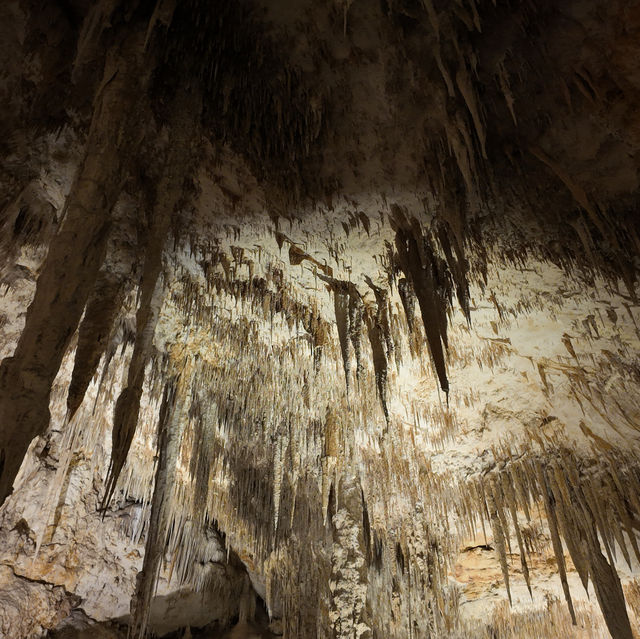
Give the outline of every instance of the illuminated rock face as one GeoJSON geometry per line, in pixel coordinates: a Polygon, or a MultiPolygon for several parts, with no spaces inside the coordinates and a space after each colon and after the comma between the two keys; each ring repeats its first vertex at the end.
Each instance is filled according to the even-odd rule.
{"type": "Polygon", "coordinates": [[[42,7],[14,0],[1,7],[3,175],[0,179],[0,553],[0,634],[7,637],[198,636],[318,638],[634,637],[640,624],[640,467],[640,323],[636,279],[639,252],[637,68],[640,16],[633,3],[575,0],[560,9],[550,2],[254,2],[158,1],[78,0],[42,7]]]}

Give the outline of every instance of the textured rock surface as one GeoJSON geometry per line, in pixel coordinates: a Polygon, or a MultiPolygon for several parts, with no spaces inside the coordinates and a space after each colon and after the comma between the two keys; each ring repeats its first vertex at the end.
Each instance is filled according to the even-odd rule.
{"type": "Polygon", "coordinates": [[[631,1],[481,1],[219,2],[214,12],[207,0],[10,2],[0,7],[0,161],[0,498],[0,626],[7,637],[123,635],[160,634],[363,638],[637,636],[640,613],[640,499],[640,316],[636,282],[640,251],[638,201],[640,11],[631,1]]]}
{"type": "MultiPolygon", "coordinates": [[[[129,616],[130,604],[144,553],[144,505],[131,498],[102,515],[98,510],[104,479],[92,467],[89,451],[77,450],[67,468],[59,494],[51,488],[56,485],[56,472],[62,462],[54,433],[45,442],[38,442],[22,469],[23,481],[4,507],[0,527],[3,551],[0,560],[3,567],[2,582],[5,592],[2,608],[8,619],[3,619],[5,636],[40,636],[44,630],[56,627],[70,616],[72,611],[93,623],[114,621],[113,636],[121,636],[117,628],[129,616]],[[15,624],[11,615],[24,619],[33,619],[33,629],[28,632],[15,624]]],[[[227,562],[227,554],[217,533],[212,529],[197,561],[201,590],[196,593],[191,587],[172,583],[168,569],[161,574],[150,610],[150,628],[160,635],[192,625],[202,627],[217,622],[224,627],[238,610],[238,601],[228,595],[241,587],[245,577],[227,562]]]]}

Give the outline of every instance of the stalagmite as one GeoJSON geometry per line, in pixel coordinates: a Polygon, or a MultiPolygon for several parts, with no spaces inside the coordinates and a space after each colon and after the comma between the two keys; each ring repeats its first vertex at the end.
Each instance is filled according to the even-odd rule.
{"type": "Polygon", "coordinates": [[[372,636],[371,630],[367,623],[366,596],[366,569],[364,539],[361,527],[362,517],[362,503],[356,480],[352,477],[345,477],[336,511],[332,517],[333,545],[331,564],[330,588],[332,592],[331,608],[329,615],[336,638],[360,637],[367,639],[372,636]]]}

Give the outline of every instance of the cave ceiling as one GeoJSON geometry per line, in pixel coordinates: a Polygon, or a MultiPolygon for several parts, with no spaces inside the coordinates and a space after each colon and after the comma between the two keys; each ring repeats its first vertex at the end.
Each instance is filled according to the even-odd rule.
{"type": "Polygon", "coordinates": [[[640,499],[640,313],[637,296],[640,249],[640,5],[632,0],[298,0],[95,0],[6,0],[0,8],[0,498],[0,631],[11,637],[59,636],[68,620],[130,638],[193,629],[259,628],[292,638],[543,637],[634,637],[640,624],[640,499]],[[20,612],[28,600],[39,602],[30,616],[20,612]]]}

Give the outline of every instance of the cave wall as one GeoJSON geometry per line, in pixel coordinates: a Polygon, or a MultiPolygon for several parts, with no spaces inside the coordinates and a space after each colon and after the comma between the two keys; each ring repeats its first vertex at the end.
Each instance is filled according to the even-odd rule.
{"type": "Polygon", "coordinates": [[[33,637],[68,622],[134,636],[208,626],[210,633],[251,622],[290,637],[444,637],[593,636],[632,637],[638,622],[638,354],[637,71],[633,64],[639,15],[632,2],[474,2],[222,3],[214,14],[205,2],[13,2],[3,6],[3,175],[1,183],[0,460],[3,631],[33,637]]]}

